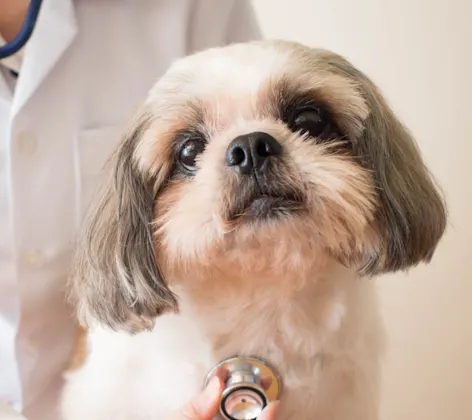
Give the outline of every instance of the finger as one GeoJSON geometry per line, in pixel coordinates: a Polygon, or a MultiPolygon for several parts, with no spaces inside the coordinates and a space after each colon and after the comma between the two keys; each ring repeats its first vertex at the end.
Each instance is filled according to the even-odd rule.
{"type": "Polygon", "coordinates": [[[223,383],[220,377],[214,376],[205,389],[191,401],[187,404],[177,413],[171,416],[171,420],[212,420],[217,414],[220,400],[223,389],[223,383]]]}
{"type": "Polygon", "coordinates": [[[271,386],[273,381],[271,377],[266,377],[261,380],[261,385],[266,392],[271,386]]]}
{"type": "Polygon", "coordinates": [[[262,412],[260,416],[259,416],[257,420],[276,420],[278,417],[279,407],[279,403],[278,401],[274,401],[269,404],[262,412]]]}

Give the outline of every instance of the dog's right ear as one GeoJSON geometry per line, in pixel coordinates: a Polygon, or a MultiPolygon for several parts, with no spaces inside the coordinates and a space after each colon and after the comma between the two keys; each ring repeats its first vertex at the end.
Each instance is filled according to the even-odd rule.
{"type": "Polygon", "coordinates": [[[158,173],[150,174],[140,168],[136,160],[135,150],[151,122],[151,113],[142,108],[132,121],[121,143],[109,162],[111,170],[97,201],[93,202],[86,219],[79,241],[71,279],[71,296],[77,307],[80,322],[87,324],[95,322],[107,325],[115,330],[125,330],[134,332],[151,328],[155,317],[164,312],[177,310],[177,299],[165,284],[155,258],[155,247],[152,228],[154,202],[165,178],[158,173]]]}

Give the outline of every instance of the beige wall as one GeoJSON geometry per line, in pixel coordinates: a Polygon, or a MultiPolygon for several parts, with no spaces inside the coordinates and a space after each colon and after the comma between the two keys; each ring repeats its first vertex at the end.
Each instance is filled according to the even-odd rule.
{"type": "Polygon", "coordinates": [[[293,39],[312,45],[331,49],[345,55],[370,76],[383,90],[394,109],[415,134],[427,162],[447,195],[451,220],[448,231],[431,265],[416,268],[408,275],[400,274],[379,279],[384,316],[390,340],[390,347],[385,366],[384,403],[385,420],[472,420],[472,281],[471,277],[472,241],[472,1],[464,0],[253,0],[266,37],[293,39]]]}

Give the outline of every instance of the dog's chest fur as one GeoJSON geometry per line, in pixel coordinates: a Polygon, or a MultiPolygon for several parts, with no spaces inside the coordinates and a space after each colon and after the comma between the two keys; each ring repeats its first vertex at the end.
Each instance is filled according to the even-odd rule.
{"type": "Polygon", "coordinates": [[[69,374],[62,405],[65,420],[164,420],[170,411],[177,409],[201,389],[207,372],[222,359],[238,354],[254,355],[268,360],[279,369],[284,383],[281,420],[377,420],[378,364],[380,345],[374,292],[369,280],[352,279],[335,283],[318,294],[302,293],[284,299],[262,289],[238,299],[233,296],[231,307],[223,302],[210,303],[198,310],[191,303],[193,298],[181,296],[180,314],[159,317],[152,331],[133,336],[98,329],[89,333],[89,354],[84,366],[69,374]]]}

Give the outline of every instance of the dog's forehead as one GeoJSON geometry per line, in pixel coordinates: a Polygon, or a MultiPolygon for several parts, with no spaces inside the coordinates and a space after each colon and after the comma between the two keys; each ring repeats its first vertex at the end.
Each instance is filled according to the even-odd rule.
{"type": "Polygon", "coordinates": [[[258,93],[261,87],[269,81],[282,77],[290,68],[296,66],[293,62],[293,52],[286,49],[278,48],[274,45],[258,44],[238,45],[208,50],[185,58],[178,61],[172,66],[164,78],[166,83],[173,84],[179,84],[186,94],[195,97],[206,97],[221,93],[246,96],[258,93]]]}
{"type": "Polygon", "coordinates": [[[349,76],[349,64],[334,54],[324,50],[315,49],[294,43],[262,41],[252,43],[238,44],[206,50],[186,57],[176,61],[150,92],[148,99],[156,116],[167,121],[178,120],[180,124],[195,125],[200,123],[218,130],[237,120],[245,120],[277,117],[281,109],[299,98],[310,97],[326,104],[347,124],[358,126],[368,113],[364,100],[358,90],[356,81],[349,76]],[[337,61],[345,67],[347,71],[337,72],[334,65],[337,61]]]}

